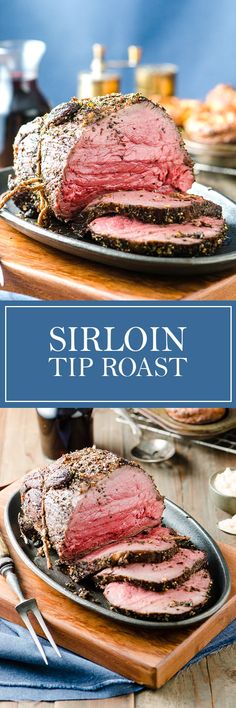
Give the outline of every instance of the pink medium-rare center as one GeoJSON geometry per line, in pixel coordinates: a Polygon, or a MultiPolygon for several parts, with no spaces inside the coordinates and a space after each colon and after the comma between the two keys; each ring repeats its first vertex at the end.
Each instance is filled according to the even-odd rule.
{"type": "Polygon", "coordinates": [[[135,244],[138,242],[145,243],[152,242],[165,243],[168,239],[170,242],[177,240],[178,244],[191,244],[194,242],[198,243],[199,239],[204,237],[210,240],[215,238],[219,234],[224,231],[224,220],[212,217],[205,217],[194,219],[192,223],[170,224],[158,224],[144,223],[136,219],[131,219],[121,214],[116,216],[105,216],[99,217],[91,222],[89,227],[93,235],[99,237],[105,236],[107,238],[123,240],[128,240],[132,245],[132,240],[135,244]]]}
{"type": "Polygon", "coordinates": [[[193,180],[192,172],[185,161],[183,152],[180,148],[180,139],[174,123],[166,119],[165,113],[150,102],[145,101],[119,109],[114,115],[105,118],[81,130],[79,125],[77,129],[77,140],[68,155],[63,174],[62,184],[56,195],[55,213],[66,218],[71,218],[81,206],[85,205],[98,195],[115,190],[132,190],[145,189],[151,191],[165,187],[170,190],[177,189],[184,191],[191,187],[193,180]]]}
{"type": "MultiPolygon", "coordinates": [[[[64,490],[65,507],[68,511],[68,516],[66,530],[63,538],[63,529],[61,534],[63,541],[60,551],[60,555],[67,560],[74,559],[91,550],[136,534],[147,528],[153,527],[161,522],[164,506],[162,497],[154,491],[153,483],[150,477],[144,475],[141,469],[124,465],[113,471],[108,478],[104,480],[84,493],[68,490],[64,490]]],[[[58,538],[58,525],[60,521],[61,492],[55,489],[48,491],[45,501],[45,517],[50,539],[54,542],[54,526],[56,518],[56,538],[58,538]]],[[[63,528],[65,527],[65,517],[63,509],[63,528]]]]}
{"type": "Polygon", "coordinates": [[[150,619],[171,619],[172,616],[182,618],[191,614],[195,614],[196,610],[202,608],[208,601],[211,588],[211,579],[207,570],[200,570],[192,575],[189,579],[180,586],[176,588],[172,588],[163,592],[156,592],[132,585],[128,583],[113,582],[107,585],[103,594],[112,607],[122,611],[127,614],[133,616],[149,616],[150,619]]]}

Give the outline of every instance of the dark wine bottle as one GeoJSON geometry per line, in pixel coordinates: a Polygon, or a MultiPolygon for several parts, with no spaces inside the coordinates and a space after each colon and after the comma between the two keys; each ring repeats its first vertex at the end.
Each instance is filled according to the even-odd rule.
{"type": "Polygon", "coordinates": [[[9,166],[13,164],[13,145],[14,139],[20,127],[24,124],[39,116],[43,115],[50,109],[50,105],[41,92],[38,83],[38,69],[40,60],[45,50],[45,46],[44,42],[33,40],[22,41],[12,41],[0,42],[0,167],[9,166]]]}
{"type": "Polygon", "coordinates": [[[81,449],[85,447],[89,447],[93,445],[93,427],[92,408],[37,408],[37,415],[40,432],[40,436],[42,449],[45,456],[51,459],[56,459],[66,452],[71,452],[77,449],[81,449]]]}

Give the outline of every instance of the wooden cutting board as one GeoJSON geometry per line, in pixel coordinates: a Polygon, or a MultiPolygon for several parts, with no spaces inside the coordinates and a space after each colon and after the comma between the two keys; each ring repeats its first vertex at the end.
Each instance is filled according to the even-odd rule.
{"type": "Polygon", "coordinates": [[[228,272],[202,276],[178,278],[145,273],[138,273],[92,262],[63,253],[51,248],[35,242],[17,231],[0,219],[0,285],[6,290],[27,295],[31,297],[54,300],[107,300],[112,301],[121,300],[172,300],[177,301],[182,299],[201,300],[221,300],[236,299],[236,271],[235,267],[228,272]]]}
{"type": "MultiPolygon", "coordinates": [[[[189,660],[236,617],[236,550],[222,543],[221,549],[230,568],[232,584],[230,599],[217,613],[197,627],[159,632],[152,630],[141,631],[104,618],[70,601],[51,588],[29,570],[19,558],[9,542],[4,527],[4,508],[9,498],[19,487],[19,480],[0,492],[0,527],[8,543],[22,587],[27,597],[35,597],[56,641],[59,645],[125,676],[130,679],[154,689],[160,687],[182,668],[189,660]]],[[[15,609],[16,599],[3,578],[0,578],[0,614],[3,618],[20,624],[20,619],[15,609]]]]}

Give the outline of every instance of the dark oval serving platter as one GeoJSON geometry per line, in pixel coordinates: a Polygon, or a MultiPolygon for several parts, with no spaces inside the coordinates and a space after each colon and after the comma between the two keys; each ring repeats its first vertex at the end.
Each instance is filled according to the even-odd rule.
{"type": "MultiPolygon", "coordinates": [[[[176,277],[194,275],[210,274],[228,270],[236,264],[236,204],[217,192],[205,186],[195,183],[190,191],[223,206],[223,214],[229,229],[227,239],[222,247],[215,255],[206,257],[178,258],[172,258],[138,255],[109,248],[72,236],[69,227],[64,225],[60,226],[60,233],[38,226],[36,220],[23,218],[11,200],[1,212],[2,218],[14,228],[31,238],[43,244],[84,259],[103,264],[132,271],[172,275],[176,277]]],[[[0,193],[7,191],[8,177],[14,171],[10,167],[0,170],[0,193]]]]}
{"type": "MultiPolygon", "coordinates": [[[[188,627],[206,619],[216,612],[225,603],[230,591],[230,577],[228,567],[220,550],[217,545],[207,532],[189,515],[167,498],[165,504],[164,523],[172,527],[181,534],[189,536],[195,546],[206,551],[209,563],[209,568],[213,581],[213,591],[210,602],[204,611],[189,619],[166,622],[136,619],[111,610],[103,596],[102,592],[91,587],[89,591],[91,598],[85,599],[76,595],[67,587],[69,578],[54,565],[51,570],[47,570],[45,558],[37,557],[37,549],[31,544],[26,544],[20,533],[18,518],[20,510],[20,495],[18,491],[10,499],[5,510],[5,525],[10,540],[20,558],[29,568],[49,585],[63,595],[77,603],[110,619],[119,621],[131,626],[149,629],[163,629],[188,627]]],[[[56,554],[52,554],[52,561],[57,559],[56,554]]],[[[82,585],[77,585],[78,590],[86,586],[82,585]]]]}

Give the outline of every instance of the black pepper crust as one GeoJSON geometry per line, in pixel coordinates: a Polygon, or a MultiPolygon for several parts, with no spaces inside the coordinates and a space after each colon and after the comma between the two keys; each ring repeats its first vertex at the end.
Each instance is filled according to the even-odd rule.
{"type": "Polygon", "coordinates": [[[113,605],[107,600],[108,605],[110,609],[116,612],[121,613],[127,616],[133,617],[137,619],[149,619],[155,621],[161,621],[166,622],[175,621],[177,626],[178,621],[189,618],[198,614],[200,610],[207,608],[211,601],[212,597],[213,583],[211,577],[206,569],[205,574],[209,581],[208,588],[206,592],[204,600],[197,605],[193,606],[191,610],[189,611],[184,610],[184,608],[191,607],[191,591],[195,591],[194,584],[189,592],[190,598],[188,602],[176,603],[179,605],[180,603],[184,611],[175,615],[167,612],[165,613],[149,613],[143,614],[113,605]]]}
{"type": "Polygon", "coordinates": [[[117,112],[121,108],[148,100],[145,97],[138,93],[133,93],[124,95],[115,93],[108,95],[82,99],[80,100],[73,96],[68,102],[60,104],[44,117],[44,123],[46,128],[53,125],[56,126],[63,124],[69,120],[75,120],[81,122],[83,127],[102,120],[111,113],[112,114],[117,112]]]}
{"type": "MultiPolygon", "coordinates": [[[[107,215],[124,215],[130,218],[137,219],[145,223],[163,224],[180,223],[191,221],[193,219],[205,216],[210,216],[218,218],[222,218],[222,210],[220,206],[210,201],[194,195],[190,195],[179,192],[167,195],[167,201],[166,205],[161,205],[152,206],[117,203],[112,200],[112,194],[109,202],[107,199],[110,195],[106,195],[106,201],[101,198],[96,200],[96,203],[90,204],[82,210],[80,217],[81,221],[79,228],[87,226],[95,219],[107,215]],[[168,205],[168,198],[178,198],[179,206],[172,207],[168,205]],[[188,204],[181,204],[182,201],[188,204]]],[[[154,193],[158,198],[158,193],[154,193]]],[[[73,229],[75,232],[75,225],[73,229]]]]}
{"type": "Polygon", "coordinates": [[[137,563],[141,562],[154,563],[170,559],[177,551],[177,545],[173,542],[167,550],[134,551],[128,546],[132,544],[132,540],[127,540],[127,550],[125,551],[111,553],[109,557],[105,559],[99,558],[91,562],[86,561],[86,556],[75,564],[67,564],[67,571],[71,577],[75,582],[79,582],[86,577],[93,575],[100,572],[106,567],[112,567],[118,565],[127,565],[130,563],[137,563]]]}
{"type": "MultiPolygon", "coordinates": [[[[148,581],[144,579],[134,578],[129,577],[127,567],[127,576],[119,575],[118,568],[114,568],[116,574],[112,576],[112,568],[110,574],[107,575],[101,571],[98,575],[95,575],[94,580],[95,584],[102,589],[111,582],[126,582],[132,585],[145,588],[146,589],[156,591],[164,590],[178,587],[180,585],[185,581],[189,579],[191,575],[207,565],[207,555],[205,552],[204,558],[195,562],[192,568],[183,568],[178,578],[170,580],[163,578],[161,582],[148,581]]],[[[151,563],[156,562],[149,559],[146,563],[151,563]]],[[[145,563],[145,558],[142,557],[142,563],[145,563]]]]}
{"type": "Polygon", "coordinates": [[[79,487],[81,491],[81,482],[85,491],[99,480],[105,477],[119,467],[129,463],[130,466],[141,467],[133,462],[129,462],[124,458],[119,457],[110,451],[102,450],[92,447],[65,454],[58,459],[43,467],[27,474],[21,488],[21,496],[24,501],[25,493],[30,489],[41,488],[44,486],[46,490],[53,488],[58,489],[68,488],[68,486],[79,487]]]}
{"type": "Polygon", "coordinates": [[[217,234],[209,240],[204,233],[204,229],[196,228],[196,234],[191,234],[191,238],[197,238],[199,242],[190,244],[184,241],[190,238],[189,236],[181,235],[181,228],[176,234],[176,238],[171,241],[166,240],[166,243],[158,242],[156,238],[148,243],[137,241],[133,238],[120,238],[117,236],[111,237],[111,235],[101,233],[99,235],[93,231],[92,224],[89,227],[89,232],[92,239],[103,246],[117,250],[131,253],[142,254],[147,256],[166,257],[188,257],[213,255],[223,244],[225,240],[228,230],[225,221],[223,225],[219,230],[217,234]]]}

